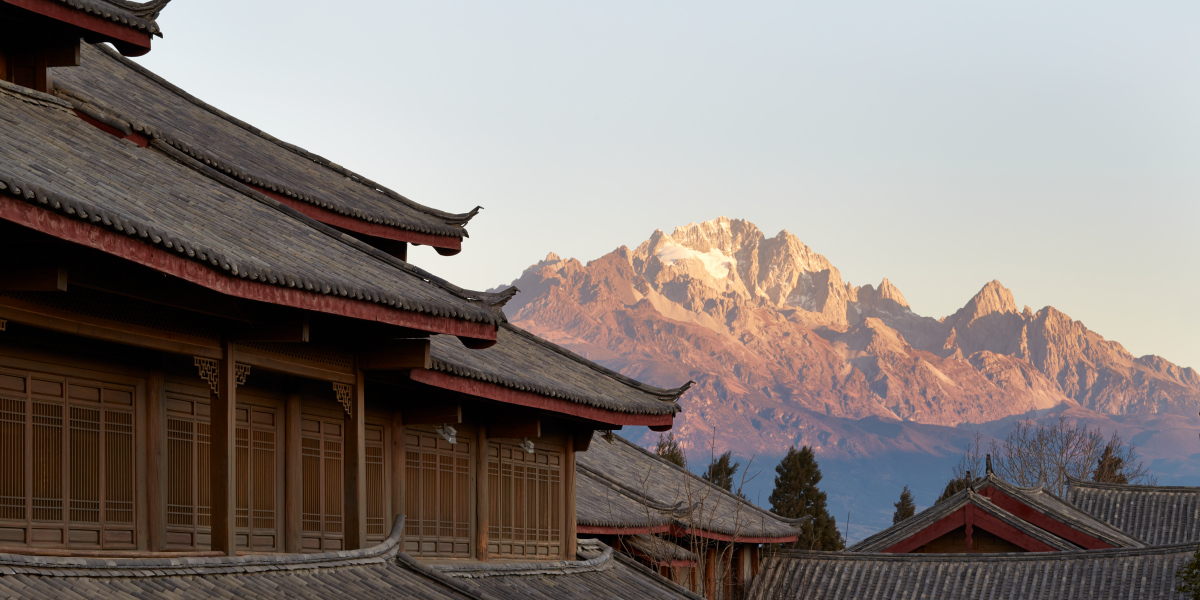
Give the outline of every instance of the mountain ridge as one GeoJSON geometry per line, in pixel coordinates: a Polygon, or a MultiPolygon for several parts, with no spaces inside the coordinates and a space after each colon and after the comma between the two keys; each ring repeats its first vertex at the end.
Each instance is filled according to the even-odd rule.
{"type": "Polygon", "coordinates": [[[522,290],[505,308],[512,323],[631,376],[668,388],[693,378],[698,383],[683,399],[685,410],[677,420],[677,430],[693,452],[706,440],[743,456],[781,453],[789,444],[811,444],[826,456],[854,457],[889,451],[949,452],[948,444],[917,433],[868,439],[845,423],[867,419],[886,423],[960,427],[1058,411],[1093,418],[1165,414],[1194,417],[1200,406],[1200,374],[1153,355],[1137,357],[1053,307],[1019,309],[1012,292],[993,279],[957,311],[939,319],[914,313],[900,289],[887,279],[858,287],[844,281],[833,263],[785,230],[769,238],[753,223],[723,217],[676,228],[670,235],[658,229],[634,249],[623,246],[587,264],[551,253],[512,282],[522,290]]]}

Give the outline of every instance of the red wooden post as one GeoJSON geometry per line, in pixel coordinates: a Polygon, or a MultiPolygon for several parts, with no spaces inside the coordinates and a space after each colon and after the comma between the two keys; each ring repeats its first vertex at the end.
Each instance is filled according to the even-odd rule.
{"type": "Polygon", "coordinates": [[[356,383],[351,390],[345,420],[344,491],[345,549],[361,549],[366,543],[366,499],[365,414],[365,379],[362,370],[356,370],[356,383]]]}

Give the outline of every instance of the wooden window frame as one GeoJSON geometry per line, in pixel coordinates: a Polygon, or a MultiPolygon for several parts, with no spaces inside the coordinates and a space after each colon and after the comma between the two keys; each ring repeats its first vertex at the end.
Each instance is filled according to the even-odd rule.
{"type": "Polygon", "coordinates": [[[448,558],[475,558],[476,506],[476,468],[478,448],[474,428],[464,425],[457,425],[456,443],[452,446],[436,433],[433,426],[415,425],[403,427],[405,509],[404,550],[414,556],[448,558]],[[447,493],[446,472],[450,473],[448,494],[458,498],[450,512],[459,512],[448,520],[442,519],[445,503],[441,497],[447,493]],[[438,514],[429,519],[423,514],[422,500],[437,507],[438,514]],[[433,490],[427,485],[430,481],[436,482],[433,490]],[[453,468],[448,472],[445,467],[452,464],[453,468]],[[437,462],[430,462],[430,457],[434,457],[437,462]]]}
{"type": "Polygon", "coordinates": [[[521,448],[521,440],[489,439],[487,448],[488,506],[489,511],[487,539],[489,558],[544,559],[560,559],[567,545],[566,500],[567,477],[574,474],[565,473],[567,454],[565,446],[538,442],[532,455],[521,448]],[[536,504],[530,504],[531,497],[527,490],[530,482],[534,483],[536,504]],[[531,477],[529,472],[530,464],[538,471],[531,477]]]}
{"type": "Polygon", "coordinates": [[[2,355],[0,359],[0,378],[7,382],[0,394],[7,399],[8,433],[20,432],[20,460],[7,448],[0,467],[10,474],[0,476],[8,485],[8,518],[0,519],[0,546],[100,550],[134,550],[144,544],[145,531],[144,478],[144,423],[145,379],[103,370],[93,370],[2,355]],[[50,434],[49,446],[34,448],[43,434],[50,434]],[[39,487],[52,495],[39,502],[35,496],[39,487]],[[52,461],[42,469],[52,473],[40,473],[34,461],[52,461]],[[123,482],[119,499],[114,492],[118,476],[123,482]],[[113,448],[123,448],[120,458],[112,453],[113,448]]]}
{"type": "Polygon", "coordinates": [[[342,550],[345,544],[344,474],[346,449],[345,420],[306,412],[301,414],[301,464],[294,467],[300,469],[302,478],[301,521],[300,528],[302,552],[322,552],[342,550]]]}

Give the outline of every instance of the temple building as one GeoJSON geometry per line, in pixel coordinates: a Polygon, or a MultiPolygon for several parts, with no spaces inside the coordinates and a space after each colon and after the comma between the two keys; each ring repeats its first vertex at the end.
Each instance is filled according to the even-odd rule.
{"type": "Polygon", "coordinates": [[[838,553],[784,550],[767,560],[748,597],[758,600],[789,600],[895,597],[939,599],[1095,598],[1185,598],[1176,591],[1176,572],[1192,559],[1200,542],[1200,488],[1095,483],[1071,479],[1063,499],[1042,487],[1018,488],[989,471],[953,496],[838,553]]]}
{"type": "Polygon", "coordinates": [[[202,597],[517,598],[610,595],[645,598],[697,598],[652,569],[594,539],[579,540],[576,516],[577,460],[593,446],[593,433],[633,426],[669,430],[687,386],[663,390],[625,377],[507,324],[501,308],[516,290],[490,294],[461,289],[406,261],[408,244],[428,245],[447,256],[462,253],[468,225],[478,209],[456,214],[423,206],[363,176],[263,132],[199,100],[127,58],[149,52],[165,0],[137,4],[121,0],[0,0],[0,174],[0,592],[7,597],[202,597]]]}
{"type": "Polygon", "coordinates": [[[807,519],[782,518],[620,437],[597,432],[587,453],[577,454],[577,530],[580,536],[594,536],[683,586],[711,600],[741,598],[759,572],[764,548],[797,541],[800,527],[807,519]]]}

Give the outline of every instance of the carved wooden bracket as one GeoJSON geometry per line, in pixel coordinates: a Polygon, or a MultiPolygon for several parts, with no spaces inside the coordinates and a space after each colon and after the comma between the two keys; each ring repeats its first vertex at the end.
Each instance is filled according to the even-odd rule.
{"type": "MultiPolygon", "coordinates": [[[[199,357],[194,357],[194,364],[198,369],[200,378],[208,382],[210,388],[214,394],[219,394],[219,362],[214,359],[210,359],[199,357]]],[[[238,386],[244,385],[251,369],[250,365],[238,363],[235,366],[235,379],[238,386]]]]}
{"type": "Polygon", "coordinates": [[[343,407],[348,416],[353,416],[352,411],[352,386],[349,384],[333,382],[332,385],[338,401],[343,407]]]}

